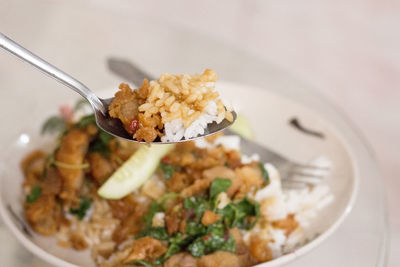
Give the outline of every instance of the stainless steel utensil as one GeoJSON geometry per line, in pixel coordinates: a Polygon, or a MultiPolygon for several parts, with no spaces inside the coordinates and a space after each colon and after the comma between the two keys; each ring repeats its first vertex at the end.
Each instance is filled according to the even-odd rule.
{"type": "MultiPolygon", "coordinates": [[[[261,162],[267,162],[273,164],[280,172],[282,184],[284,189],[297,188],[301,188],[320,183],[329,173],[330,168],[327,166],[322,166],[310,164],[303,164],[295,162],[284,157],[278,153],[266,148],[259,144],[243,137],[239,136],[241,140],[241,152],[247,155],[258,154],[261,162]]],[[[151,75],[148,74],[132,63],[124,59],[112,58],[108,58],[107,61],[108,66],[111,71],[121,77],[137,85],[141,83],[144,78],[152,79],[151,75]]],[[[226,128],[225,133],[230,134],[236,134],[232,131],[226,128]]]]}
{"type": "MultiPolygon", "coordinates": [[[[132,139],[132,136],[127,133],[119,120],[112,118],[108,115],[108,107],[113,98],[103,99],[97,97],[91,90],[78,80],[52,65],[26,49],[4,35],[0,32],[0,47],[35,67],[44,73],[77,92],[91,104],[95,115],[97,125],[103,130],[117,137],[126,139],[131,141],[138,142],[137,140],[132,139]]],[[[233,121],[230,122],[225,119],[219,124],[215,123],[208,124],[204,134],[191,139],[180,140],[179,142],[187,141],[207,136],[223,130],[231,125],[236,120],[236,113],[232,111],[233,115],[233,121]]],[[[153,143],[162,144],[166,143],[156,139],[153,143]]]]}

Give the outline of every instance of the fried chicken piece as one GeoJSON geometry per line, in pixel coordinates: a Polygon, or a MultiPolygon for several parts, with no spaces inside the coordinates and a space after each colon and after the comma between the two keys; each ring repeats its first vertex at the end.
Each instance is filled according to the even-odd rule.
{"type": "Polygon", "coordinates": [[[244,258],[240,256],[233,253],[222,251],[218,251],[204,256],[202,256],[199,260],[198,258],[197,266],[200,267],[213,267],[217,266],[222,267],[239,267],[250,266],[250,264],[246,262],[244,258]]]}
{"type": "Polygon", "coordinates": [[[272,222],[272,225],[277,228],[285,230],[285,235],[288,236],[299,226],[299,223],[296,221],[295,216],[294,214],[288,214],[286,218],[272,222]]]}
{"type": "MultiPolygon", "coordinates": [[[[62,138],[60,146],[58,150],[55,154],[55,160],[62,163],[70,165],[77,166],[82,165],[92,136],[90,135],[83,129],[74,128],[65,135],[62,138]]],[[[70,168],[58,166],[57,167],[63,182],[63,188],[60,197],[67,200],[76,200],[76,195],[82,184],[83,179],[84,175],[84,170],[81,168],[70,168]]]]}
{"type": "Polygon", "coordinates": [[[139,102],[137,92],[131,89],[128,84],[121,83],[119,87],[120,91],[117,92],[113,100],[109,106],[109,115],[114,118],[118,118],[122,123],[127,132],[133,135],[134,133],[131,128],[130,125],[133,119],[137,118],[138,112],[139,102]]]}
{"type": "MultiPolygon", "coordinates": [[[[263,179],[262,177],[261,170],[256,166],[243,166],[243,167],[235,169],[236,179],[234,179],[233,183],[234,183],[231,187],[234,187],[234,185],[238,185],[239,187],[238,191],[236,193],[235,198],[241,198],[243,197],[253,188],[261,187],[263,183],[263,179]]],[[[229,195],[229,191],[229,187],[228,191],[228,195],[229,195]]]]}
{"type": "Polygon", "coordinates": [[[188,253],[180,253],[173,255],[164,263],[164,267],[197,267],[197,259],[192,256],[188,253]]]}
{"type": "Polygon", "coordinates": [[[72,247],[76,250],[85,250],[88,246],[88,244],[85,239],[81,234],[77,232],[74,232],[70,234],[69,240],[72,245],[72,247]]]}
{"type": "Polygon", "coordinates": [[[55,234],[60,224],[62,217],[61,209],[59,204],[58,204],[54,195],[42,194],[34,203],[25,203],[25,216],[28,222],[33,229],[37,232],[44,235],[50,235],[55,234]]]}
{"type": "Polygon", "coordinates": [[[258,262],[265,262],[271,260],[272,260],[272,253],[267,240],[265,240],[256,235],[252,235],[250,239],[250,250],[251,256],[255,258],[258,262]]]}
{"type": "Polygon", "coordinates": [[[21,168],[23,172],[26,179],[25,180],[25,185],[27,185],[31,186],[37,183],[40,179],[42,175],[46,157],[45,153],[39,150],[35,150],[30,153],[22,160],[21,164],[21,168]]]}
{"type": "Polygon", "coordinates": [[[165,216],[165,221],[168,234],[171,235],[179,230],[180,223],[181,221],[176,214],[172,214],[174,215],[169,215],[165,216]]]}
{"type": "Polygon", "coordinates": [[[192,183],[192,179],[190,178],[188,174],[181,172],[174,172],[172,176],[169,180],[166,181],[167,187],[170,191],[178,193],[185,189],[186,188],[192,183]]]}
{"type": "Polygon", "coordinates": [[[135,133],[133,137],[137,139],[139,141],[144,141],[149,143],[155,140],[157,137],[159,133],[157,130],[151,127],[139,127],[135,133]]]}
{"type": "Polygon", "coordinates": [[[100,185],[108,178],[109,178],[114,171],[114,169],[110,161],[100,154],[100,153],[96,152],[94,153],[90,153],[88,156],[88,160],[90,167],[90,171],[91,175],[96,182],[100,185]]]}
{"type": "Polygon", "coordinates": [[[217,221],[221,219],[221,215],[208,210],[206,210],[203,215],[201,219],[201,223],[206,226],[208,226],[215,223],[217,221]]]}
{"type": "Polygon", "coordinates": [[[132,250],[128,256],[123,262],[128,263],[135,260],[150,260],[155,259],[159,257],[164,254],[167,250],[167,246],[165,245],[160,241],[156,239],[146,236],[135,241],[133,244],[132,250]]]}
{"type": "Polygon", "coordinates": [[[119,244],[125,240],[133,235],[138,235],[143,228],[144,224],[142,217],[147,213],[148,207],[147,203],[138,203],[132,199],[128,196],[123,199],[123,202],[120,201],[122,200],[110,201],[112,210],[114,216],[121,219],[121,223],[114,231],[112,236],[112,240],[119,244]]]}

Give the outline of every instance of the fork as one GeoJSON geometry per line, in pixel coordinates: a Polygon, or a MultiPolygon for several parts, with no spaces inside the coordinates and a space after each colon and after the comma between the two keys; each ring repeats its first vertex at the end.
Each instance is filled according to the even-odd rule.
{"type": "MultiPolygon", "coordinates": [[[[258,154],[261,162],[273,164],[277,168],[280,174],[283,189],[300,189],[318,184],[323,181],[325,177],[329,174],[330,167],[311,163],[309,164],[303,164],[290,160],[276,152],[273,151],[249,139],[239,136],[241,140],[241,152],[246,155],[258,154]]],[[[148,74],[131,62],[123,59],[113,58],[108,58],[107,63],[109,68],[112,72],[125,79],[132,82],[136,85],[140,85],[144,78],[152,80],[152,76],[148,74]]],[[[236,134],[228,129],[223,132],[229,134],[236,134]]]]}
{"type": "MultiPolygon", "coordinates": [[[[276,167],[281,177],[282,185],[284,189],[300,189],[309,186],[315,185],[319,183],[329,174],[330,166],[325,166],[313,163],[305,164],[300,163],[290,160],[279,154],[253,141],[241,136],[239,136],[241,143],[241,152],[246,155],[250,156],[254,154],[258,154],[260,162],[269,163],[276,167]]],[[[232,131],[228,129],[224,131],[227,134],[236,134],[232,131]]]]}

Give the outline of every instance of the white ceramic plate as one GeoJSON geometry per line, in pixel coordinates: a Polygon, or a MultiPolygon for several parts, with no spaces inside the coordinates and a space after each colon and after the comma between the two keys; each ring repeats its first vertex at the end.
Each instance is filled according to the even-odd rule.
{"type": "MultiPolygon", "coordinates": [[[[293,252],[258,266],[276,266],[289,262],[313,249],[334,232],[351,210],[356,196],[358,185],[358,175],[351,152],[344,136],[330,122],[325,120],[314,111],[293,101],[268,91],[252,87],[224,82],[218,82],[218,88],[226,99],[230,99],[239,112],[248,118],[255,131],[257,141],[266,146],[294,160],[302,162],[307,162],[319,156],[325,156],[331,160],[333,167],[331,174],[325,181],[330,187],[335,197],[334,202],[324,209],[312,223],[316,237],[307,244],[293,252]],[[298,130],[289,123],[293,118],[297,118],[304,126],[324,134],[324,138],[320,138],[306,134],[298,130]]],[[[31,124],[30,128],[21,128],[21,132],[3,153],[6,157],[0,162],[0,212],[5,223],[21,243],[34,254],[46,261],[57,266],[94,266],[88,251],[79,252],[57,246],[54,238],[45,237],[35,234],[24,221],[22,206],[22,195],[21,184],[24,178],[19,166],[21,158],[29,152],[50,141],[38,135],[41,123],[50,115],[58,111],[49,109],[48,113],[37,119],[37,123],[31,124]]],[[[54,108],[54,104],[66,104],[60,99],[48,99],[49,105],[54,108]]],[[[113,91],[103,91],[102,96],[112,96],[113,91]]]]}

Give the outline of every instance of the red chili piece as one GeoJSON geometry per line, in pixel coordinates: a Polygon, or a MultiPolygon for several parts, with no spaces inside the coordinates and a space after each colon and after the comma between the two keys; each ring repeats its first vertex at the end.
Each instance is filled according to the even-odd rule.
{"type": "Polygon", "coordinates": [[[169,156],[165,156],[161,159],[162,163],[167,164],[171,161],[170,160],[169,156]]]}
{"type": "Polygon", "coordinates": [[[205,242],[206,241],[211,237],[211,234],[209,234],[205,236],[202,238],[205,242]]]}
{"type": "Polygon", "coordinates": [[[135,133],[138,127],[138,121],[135,117],[131,122],[129,126],[129,130],[130,129],[132,134],[135,133]]]}

